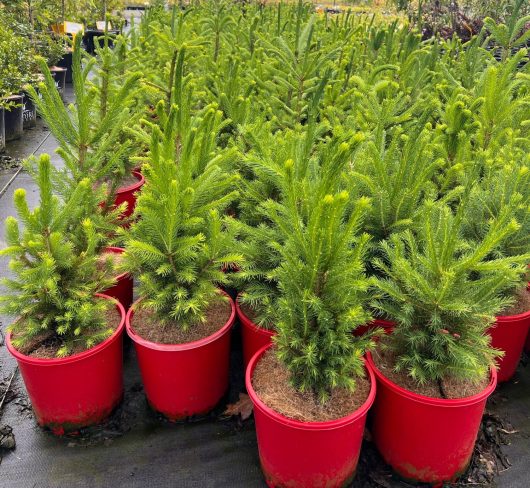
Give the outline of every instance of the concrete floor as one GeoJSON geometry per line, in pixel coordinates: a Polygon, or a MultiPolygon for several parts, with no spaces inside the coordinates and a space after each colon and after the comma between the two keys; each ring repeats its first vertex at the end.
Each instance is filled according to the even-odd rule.
{"type": "MultiPolygon", "coordinates": [[[[24,397],[24,388],[19,377],[15,380],[14,389],[21,393],[20,399],[7,404],[1,422],[12,426],[17,440],[17,449],[5,456],[0,466],[0,488],[27,488],[126,487],[130,488],[167,487],[239,487],[244,488],[265,486],[260,470],[253,421],[248,421],[241,425],[233,421],[221,421],[216,413],[197,423],[170,424],[160,419],[150,411],[145,402],[133,349],[129,344],[125,350],[125,403],[113,423],[78,437],[57,438],[37,428],[24,397]]],[[[513,466],[498,477],[494,486],[505,488],[524,488],[530,486],[530,475],[527,471],[530,461],[530,367],[521,366],[515,378],[509,383],[500,387],[488,405],[489,410],[508,420],[518,432],[510,437],[512,443],[504,449],[513,466]]],[[[37,149],[37,154],[44,152],[53,154],[56,143],[39,121],[39,127],[25,134],[24,140],[8,145],[8,153],[20,157],[25,157],[37,149]]],[[[21,187],[26,188],[30,205],[38,202],[38,191],[32,179],[22,171],[0,198],[0,223],[9,215],[14,215],[12,200],[14,189],[21,187]]],[[[243,386],[239,333],[236,327],[233,343],[231,390],[226,401],[235,401],[243,386]]],[[[10,376],[16,365],[4,346],[0,348],[0,381],[10,376]]],[[[14,172],[0,173],[0,192],[14,172]]],[[[5,276],[8,272],[6,258],[0,258],[0,275],[5,276]]],[[[0,248],[5,246],[3,224],[0,228],[0,248]]],[[[4,329],[9,322],[7,317],[0,317],[4,329]]],[[[62,164],[56,155],[52,158],[55,164],[62,164]]],[[[405,486],[399,482],[391,486],[405,486]]]]}

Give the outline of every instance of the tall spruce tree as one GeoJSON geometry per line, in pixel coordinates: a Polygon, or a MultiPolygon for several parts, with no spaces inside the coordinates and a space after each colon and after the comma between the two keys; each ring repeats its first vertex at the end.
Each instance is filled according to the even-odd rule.
{"type": "MultiPolygon", "coordinates": [[[[135,115],[132,105],[139,74],[128,75],[124,80],[118,72],[120,63],[113,58],[110,49],[100,51],[102,55],[95,80],[89,82],[89,76],[98,61],[94,57],[83,60],[80,36],[75,36],[72,67],[75,102],[66,108],[56,88],[55,82],[44,60],[39,61],[44,77],[44,82],[40,83],[37,90],[30,86],[28,90],[40,113],[59,145],[57,151],[64,162],[64,167],[55,169],[54,185],[59,193],[66,197],[83,178],[88,178],[93,184],[110,183],[111,188],[117,188],[113,180],[119,181],[125,173],[132,142],[124,137],[124,128],[134,123],[135,115]],[[121,85],[118,90],[116,84],[121,85]]],[[[109,201],[113,200],[113,195],[108,195],[109,201]]]]}
{"type": "Polygon", "coordinates": [[[40,205],[30,211],[23,188],[15,191],[14,202],[22,228],[14,217],[6,218],[6,248],[0,251],[0,255],[11,257],[10,268],[15,277],[2,280],[7,292],[0,297],[0,305],[3,312],[16,318],[10,327],[13,334],[13,346],[23,350],[33,341],[52,339],[61,342],[57,354],[60,358],[68,355],[75,349],[90,348],[108,337],[113,331],[107,324],[105,312],[111,304],[106,300],[96,298],[95,294],[111,286],[113,282],[106,277],[110,275],[109,263],[99,262],[96,250],[102,237],[89,219],[82,220],[87,199],[91,191],[90,180],[83,179],[72,192],[69,198],[64,201],[52,194],[51,165],[49,157],[44,155],[39,159],[37,181],[40,192],[40,205]],[[72,238],[73,231],[81,225],[85,238],[85,247],[80,249],[72,238]]]}
{"type": "MultiPolygon", "coordinates": [[[[294,171],[294,177],[298,180],[303,180],[324,167],[342,168],[352,159],[363,139],[363,134],[349,134],[326,141],[323,137],[327,127],[310,122],[306,127],[295,130],[273,131],[274,122],[267,124],[253,124],[242,129],[241,141],[242,161],[239,185],[240,193],[238,203],[239,214],[237,219],[231,220],[231,226],[236,230],[238,237],[236,248],[245,258],[240,268],[233,276],[236,287],[241,291],[240,302],[249,306],[254,313],[253,320],[257,325],[272,328],[275,324],[275,315],[279,294],[278,283],[275,272],[281,260],[280,250],[286,237],[262,209],[263,201],[282,202],[291,190],[290,185],[289,174],[294,171]],[[285,167],[285,161],[294,161],[294,169],[285,167]]],[[[326,180],[331,193],[342,180],[342,172],[338,170],[333,179],[326,180]]]]}

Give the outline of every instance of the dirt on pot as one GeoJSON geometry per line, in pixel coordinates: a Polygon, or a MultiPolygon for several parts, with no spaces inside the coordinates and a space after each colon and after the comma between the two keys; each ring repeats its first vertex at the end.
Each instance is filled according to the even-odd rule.
{"type": "Polygon", "coordinates": [[[372,354],[373,360],[379,370],[390,380],[396,384],[414,393],[429,397],[451,399],[465,398],[482,392],[489,385],[489,375],[484,378],[478,383],[474,383],[469,381],[452,379],[445,379],[439,383],[437,382],[430,382],[420,385],[404,372],[397,372],[394,370],[395,366],[395,358],[391,351],[381,346],[384,342],[384,338],[380,341],[380,345],[372,354]]]}
{"type": "Polygon", "coordinates": [[[289,418],[305,422],[320,422],[334,420],[347,416],[363,405],[368,397],[370,390],[370,381],[364,378],[356,378],[356,387],[354,393],[344,388],[337,388],[332,391],[330,399],[323,405],[313,393],[300,393],[290,384],[290,374],[286,367],[279,361],[274,350],[270,349],[262,357],[255,368],[252,383],[257,395],[264,403],[275,411],[289,418]]]}
{"type": "Polygon", "coordinates": [[[498,315],[502,316],[510,316],[522,314],[530,311],[530,291],[526,287],[517,291],[515,295],[515,303],[511,306],[504,310],[498,315]]]}
{"type": "Polygon", "coordinates": [[[207,337],[213,334],[222,328],[227,322],[231,314],[231,307],[228,301],[218,301],[210,306],[206,312],[206,322],[191,326],[188,330],[184,331],[177,322],[173,322],[163,325],[157,320],[155,313],[151,310],[140,307],[136,307],[131,325],[133,330],[141,337],[152,342],[162,344],[182,344],[199,340],[207,337]]]}
{"type": "Polygon", "coordinates": [[[105,421],[97,425],[82,428],[78,431],[66,434],[64,438],[68,447],[88,447],[102,444],[107,445],[111,443],[115,439],[121,437],[136,426],[145,423],[146,418],[149,414],[149,410],[146,403],[142,384],[138,382],[125,389],[123,401],[119,405],[105,421]]]}

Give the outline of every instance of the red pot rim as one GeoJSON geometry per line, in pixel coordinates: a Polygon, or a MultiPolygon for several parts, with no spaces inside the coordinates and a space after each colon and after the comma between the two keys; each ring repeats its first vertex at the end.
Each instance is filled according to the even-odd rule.
{"type": "Polygon", "coordinates": [[[328,421],[318,422],[304,422],[288,418],[269,407],[259,398],[252,386],[252,374],[259,360],[266,350],[273,346],[272,343],[264,346],[253,356],[248,365],[245,374],[246,389],[252,401],[265,415],[278,422],[291,428],[308,431],[329,430],[340,428],[353,422],[367,414],[375,399],[376,393],[376,379],[370,366],[365,360],[365,366],[370,383],[370,391],[368,396],[363,405],[347,416],[328,421]]]}
{"type": "Polygon", "coordinates": [[[124,328],[126,318],[125,309],[118,300],[102,293],[97,293],[96,296],[113,301],[121,315],[120,323],[111,336],[102,342],[90,349],[64,358],[36,358],[22,354],[14,348],[11,342],[12,332],[8,333],[6,342],[9,352],[19,361],[29,364],[41,366],[53,366],[71,364],[83,360],[96,354],[109,346],[117,340],[124,328]]]}
{"type": "Polygon", "coordinates": [[[479,393],[471,396],[457,399],[449,399],[435,398],[415,393],[398,385],[386,377],[378,368],[373,360],[371,352],[366,353],[367,360],[379,381],[399,395],[418,403],[436,406],[449,407],[463,407],[478,403],[491,395],[495,389],[497,384],[497,372],[495,367],[490,367],[490,381],[487,387],[479,393]]]}
{"type": "Polygon", "coordinates": [[[237,311],[238,316],[243,319],[243,325],[252,329],[256,333],[268,338],[273,337],[276,333],[276,331],[270,330],[259,326],[254,323],[242,310],[239,304],[239,299],[242,293],[239,293],[236,298],[235,302],[235,306],[237,311]]]}
{"type": "MultiPolygon", "coordinates": [[[[114,246],[107,246],[102,249],[102,253],[107,253],[122,254],[126,251],[124,250],[126,249],[118,247],[114,246]]],[[[124,272],[115,277],[116,280],[120,280],[125,278],[129,276],[129,273],[125,272],[124,272]]]]}
{"type": "Polygon", "coordinates": [[[140,172],[132,170],[132,175],[136,177],[139,181],[130,185],[118,188],[116,192],[116,195],[126,193],[133,191],[135,191],[141,188],[145,182],[145,178],[144,177],[140,172]]]}
{"type": "Polygon", "coordinates": [[[521,314],[502,316],[497,316],[496,319],[497,322],[508,322],[521,321],[525,320],[530,319],[530,309],[529,311],[521,313],[521,314]]]}
{"type": "Polygon", "coordinates": [[[392,329],[397,326],[395,322],[384,319],[378,318],[374,318],[371,322],[366,325],[372,325],[376,326],[381,327],[384,329],[392,329]]]}
{"type": "Polygon", "coordinates": [[[190,342],[178,344],[162,344],[150,341],[143,338],[134,332],[131,325],[131,320],[135,308],[142,299],[140,298],[134,302],[127,312],[125,322],[126,331],[131,339],[136,343],[151,349],[160,351],[173,352],[195,349],[206,345],[218,339],[232,328],[235,318],[235,314],[236,312],[234,302],[228,294],[221,290],[219,291],[228,298],[231,309],[231,314],[225,325],[213,334],[204,338],[190,342]]]}

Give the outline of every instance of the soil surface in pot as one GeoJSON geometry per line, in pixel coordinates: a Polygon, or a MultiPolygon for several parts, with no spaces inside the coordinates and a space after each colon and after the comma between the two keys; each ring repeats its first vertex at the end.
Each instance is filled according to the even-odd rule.
{"type": "Polygon", "coordinates": [[[252,307],[246,303],[241,302],[243,301],[238,300],[238,303],[241,310],[245,315],[248,318],[254,323],[256,318],[256,313],[252,307]]]}
{"type": "Polygon", "coordinates": [[[122,264],[123,260],[123,253],[117,253],[110,251],[103,251],[98,259],[97,266],[99,271],[103,271],[105,268],[107,262],[110,262],[110,267],[117,273],[121,273],[117,268],[122,264]]]}
{"type": "Polygon", "coordinates": [[[356,387],[354,393],[344,388],[337,388],[332,391],[329,400],[323,405],[313,393],[300,393],[290,383],[290,374],[286,367],[278,360],[274,349],[269,349],[262,357],[255,368],[252,380],[252,384],[257,395],[267,406],[288,418],[304,422],[321,422],[339,419],[352,413],[363,405],[368,397],[370,390],[370,381],[365,378],[356,378],[356,387]]]}
{"type": "MultiPolygon", "coordinates": [[[[130,174],[127,174],[121,179],[117,188],[119,190],[123,188],[131,186],[136,184],[139,183],[139,179],[134,175],[132,173],[128,173],[130,174]]],[[[113,179],[109,177],[110,178],[106,178],[99,181],[99,184],[107,184],[109,188],[112,184],[113,179]]]]}
{"type": "Polygon", "coordinates": [[[231,307],[228,301],[221,300],[214,303],[208,308],[205,314],[206,318],[205,322],[192,326],[185,331],[181,328],[177,322],[170,322],[166,324],[161,324],[152,310],[139,307],[135,309],[134,316],[131,325],[132,329],[142,338],[155,343],[177,345],[196,341],[207,337],[213,334],[219,330],[226,324],[230,317],[231,313],[231,307]]]}
{"type": "Polygon", "coordinates": [[[434,398],[447,399],[456,399],[469,397],[482,392],[489,384],[489,374],[477,383],[453,379],[445,379],[439,383],[437,382],[430,382],[420,385],[416,382],[407,374],[403,372],[397,372],[394,370],[395,364],[395,358],[394,354],[383,347],[385,339],[383,337],[378,348],[372,352],[372,356],[376,365],[386,378],[405,389],[417,394],[434,398]]]}
{"type": "Polygon", "coordinates": [[[530,291],[526,287],[517,291],[514,297],[516,302],[510,307],[502,311],[499,315],[504,316],[510,316],[522,314],[530,311],[530,291]]]}
{"type": "MultiPolygon", "coordinates": [[[[42,336],[35,338],[24,347],[16,350],[27,356],[42,359],[53,359],[57,358],[57,352],[62,346],[62,341],[55,335],[50,336],[50,333],[47,333],[42,336]]],[[[106,322],[111,330],[114,331],[118,328],[121,320],[121,316],[116,308],[112,306],[105,311],[106,322]]],[[[74,347],[72,351],[67,357],[84,352],[86,349],[84,341],[80,340],[78,344],[74,347]]],[[[82,335],[78,337],[82,339],[82,335]]]]}

